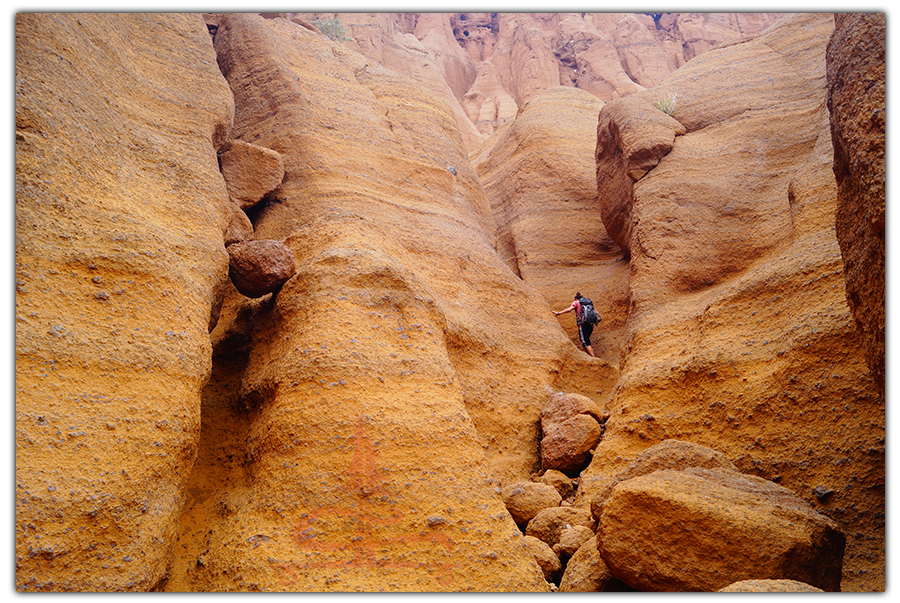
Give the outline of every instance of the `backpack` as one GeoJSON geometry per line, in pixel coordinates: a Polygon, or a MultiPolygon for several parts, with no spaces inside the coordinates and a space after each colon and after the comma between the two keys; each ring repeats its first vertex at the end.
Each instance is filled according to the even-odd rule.
{"type": "Polygon", "coordinates": [[[601,321],[600,315],[596,312],[590,299],[583,297],[578,300],[581,306],[582,316],[578,323],[579,325],[584,324],[595,324],[601,321]]]}

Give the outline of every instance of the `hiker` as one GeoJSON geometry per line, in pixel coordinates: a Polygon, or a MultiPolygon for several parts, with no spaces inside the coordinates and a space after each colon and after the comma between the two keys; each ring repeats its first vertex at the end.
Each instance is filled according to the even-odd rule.
{"type": "Polygon", "coordinates": [[[590,356],[595,357],[592,348],[590,340],[594,325],[601,319],[595,311],[591,300],[582,296],[580,292],[575,294],[573,304],[564,310],[553,312],[556,317],[574,310],[576,314],[576,322],[578,326],[579,338],[585,350],[590,356]]]}

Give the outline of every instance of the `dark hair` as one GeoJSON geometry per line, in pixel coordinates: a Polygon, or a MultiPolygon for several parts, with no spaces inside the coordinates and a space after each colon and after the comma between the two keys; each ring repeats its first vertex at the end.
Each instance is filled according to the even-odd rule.
{"type": "Polygon", "coordinates": [[[579,292],[575,294],[575,299],[577,299],[581,298],[581,296],[580,292],[579,292]]]}

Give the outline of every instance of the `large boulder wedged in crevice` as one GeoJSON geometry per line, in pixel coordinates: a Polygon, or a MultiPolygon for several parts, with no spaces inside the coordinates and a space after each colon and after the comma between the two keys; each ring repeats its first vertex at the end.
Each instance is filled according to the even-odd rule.
{"type": "Polygon", "coordinates": [[[284,175],[284,164],[281,154],[273,150],[235,139],[227,142],[218,152],[220,166],[231,200],[243,210],[247,210],[253,207],[282,182],[284,175]]]}
{"type": "Polygon", "coordinates": [[[236,289],[242,294],[251,298],[257,298],[276,291],[290,278],[294,275],[295,265],[293,253],[289,247],[279,240],[251,240],[230,244],[227,249],[230,259],[230,277],[236,289]]]}

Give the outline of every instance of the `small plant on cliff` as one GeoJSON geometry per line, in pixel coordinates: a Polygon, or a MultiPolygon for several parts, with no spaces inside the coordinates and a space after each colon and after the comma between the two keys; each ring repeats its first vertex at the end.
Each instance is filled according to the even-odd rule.
{"type": "Polygon", "coordinates": [[[313,25],[318,28],[320,32],[332,40],[339,42],[346,42],[353,41],[353,39],[346,36],[346,31],[343,25],[337,17],[331,17],[333,18],[317,19],[312,22],[313,25]]]}
{"type": "Polygon", "coordinates": [[[677,91],[670,96],[662,100],[657,101],[655,105],[657,108],[668,115],[670,115],[674,112],[676,105],[677,95],[677,91]]]}

